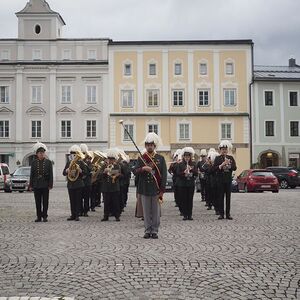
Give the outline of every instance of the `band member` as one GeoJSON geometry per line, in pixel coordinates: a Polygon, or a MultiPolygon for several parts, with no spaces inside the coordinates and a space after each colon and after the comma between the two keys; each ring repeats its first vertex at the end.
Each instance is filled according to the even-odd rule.
{"type": "Polygon", "coordinates": [[[79,146],[74,144],[70,149],[70,154],[67,162],[63,171],[63,175],[67,177],[67,185],[70,202],[71,216],[66,220],[70,221],[72,220],[79,221],[80,207],[82,196],[82,190],[84,186],[83,177],[87,175],[87,169],[86,165],[83,161],[84,157],[79,146]]]}
{"type": "Polygon", "coordinates": [[[37,142],[33,147],[33,150],[36,155],[36,159],[32,162],[30,174],[29,190],[33,189],[36,206],[36,210],[37,218],[34,222],[41,222],[43,217],[43,222],[47,222],[48,215],[49,195],[49,191],[53,186],[53,170],[52,163],[49,159],[45,158],[45,151],[47,151],[47,147],[42,143],[37,142]]]}
{"type": "Polygon", "coordinates": [[[169,168],[168,171],[172,176],[173,185],[174,197],[175,203],[175,207],[178,207],[181,214],[182,214],[182,211],[180,203],[180,198],[178,194],[177,178],[177,174],[176,170],[179,162],[181,161],[182,157],[182,149],[177,149],[174,154],[173,157],[173,162],[171,163],[169,168]]]}
{"type": "Polygon", "coordinates": [[[103,165],[100,172],[102,179],[102,188],[104,203],[104,215],[101,221],[108,221],[111,213],[115,217],[116,221],[120,221],[120,185],[119,178],[121,174],[121,166],[117,161],[119,154],[117,149],[109,149],[107,152],[107,161],[103,165]]]}
{"type": "Polygon", "coordinates": [[[167,169],[165,160],[163,156],[158,154],[155,149],[159,146],[160,142],[159,136],[152,132],[148,133],[144,141],[146,150],[146,152],[138,159],[135,172],[139,175],[138,186],[138,192],[141,196],[143,210],[145,231],[144,238],[149,239],[151,236],[154,240],[158,238],[158,231],[160,223],[160,206],[165,188],[167,177],[167,169]]]}
{"type": "Polygon", "coordinates": [[[203,169],[203,165],[206,163],[207,159],[207,154],[206,149],[201,149],[200,154],[200,159],[197,164],[198,174],[199,172],[199,178],[201,189],[201,201],[206,201],[207,192],[206,188],[207,182],[207,177],[205,173],[205,169],[203,169]]]}
{"type": "Polygon", "coordinates": [[[213,205],[214,207],[217,215],[217,208],[216,210],[217,204],[217,189],[216,172],[213,166],[215,158],[215,157],[219,155],[212,147],[208,153],[207,160],[206,158],[206,163],[202,165],[202,169],[205,171],[206,183],[205,190],[206,188],[206,196],[207,210],[211,210],[213,205]]]}
{"type": "Polygon", "coordinates": [[[83,160],[83,161],[86,165],[87,170],[87,174],[82,177],[84,184],[84,186],[82,190],[82,197],[80,205],[80,215],[83,216],[88,217],[89,206],[91,191],[91,182],[92,162],[91,164],[92,155],[88,150],[88,148],[86,144],[81,144],[80,147],[81,151],[85,156],[83,160]]]}
{"type": "Polygon", "coordinates": [[[228,155],[228,149],[232,149],[232,145],[229,141],[225,140],[220,143],[219,148],[220,155],[215,158],[214,163],[214,169],[216,170],[218,190],[219,194],[217,198],[217,209],[219,213],[219,219],[224,219],[224,194],[226,198],[226,219],[232,220],[230,213],[231,192],[232,176],[232,171],[235,171],[237,169],[235,159],[230,155],[228,155]]]}
{"type": "Polygon", "coordinates": [[[186,147],[182,149],[183,157],[182,161],[178,164],[177,171],[178,181],[177,179],[178,185],[178,191],[181,202],[183,216],[183,220],[193,220],[192,215],[193,203],[193,199],[195,188],[195,179],[198,174],[197,168],[196,167],[196,163],[192,160],[195,153],[193,147],[186,147]]]}
{"type": "Polygon", "coordinates": [[[128,192],[130,183],[131,173],[129,162],[130,161],[129,157],[123,150],[119,149],[119,152],[121,156],[120,163],[121,168],[120,185],[120,198],[121,198],[120,202],[121,208],[121,213],[125,207],[127,206],[128,196],[128,192]]]}

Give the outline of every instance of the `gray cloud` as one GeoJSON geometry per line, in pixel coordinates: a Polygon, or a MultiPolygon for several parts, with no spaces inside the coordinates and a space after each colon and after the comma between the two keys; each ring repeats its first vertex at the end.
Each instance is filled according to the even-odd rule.
{"type": "MultiPolygon", "coordinates": [[[[300,1],[296,0],[47,0],[52,9],[60,13],[67,24],[64,29],[64,37],[107,37],[117,40],[129,40],[212,39],[253,39],[255,46],[255,64],[262,64],[285,65],[292,53],[300,64],[300,19],[298,13],[300,9],[300,1]]],[[[14,13],[22,9],[28,1],[22,0],[1,0],[0,23],[0,38],[17,37],[17,19],[14,13]]]]}

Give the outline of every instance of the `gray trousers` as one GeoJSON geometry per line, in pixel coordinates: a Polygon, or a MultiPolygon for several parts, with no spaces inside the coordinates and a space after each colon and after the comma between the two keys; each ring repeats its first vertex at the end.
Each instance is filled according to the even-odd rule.
{"type": "Polygon", "coordinates": [[[158,195],[153,196],[149,196],[141,195],[141,199],[143,207],[144,223],[145,229],[145,233],[158,233],[158,229],[160,224],[160,205],[158,201],[158,195]]]}

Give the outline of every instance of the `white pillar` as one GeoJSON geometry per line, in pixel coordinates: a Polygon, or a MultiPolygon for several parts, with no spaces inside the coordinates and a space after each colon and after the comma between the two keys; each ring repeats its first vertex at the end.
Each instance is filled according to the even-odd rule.
{"type": "Polygon", "coordinates": [[[188,112],[193,112],[195,111],[194,102],[194,55],[193,50],[189,50],[188,53],[188,112]]]}
{"type": "Polygon", "coordinates": [[[213,61],[214,79],[214,93],[213,102],[214,100],[213,111],[215,112],[219,112],[221,109],[220,89],[220,77],[219,58],[219,52],[218,50],[214,50],[213,55],[213,61]]]}
{"type": "Polygon", "coordinates": [[[144,88],[143,87],[143,52],[140,50],[139,49],[137,56],[137,100],[136,98],[137,104],[137,111],[139,112],[143,112],[144,108],[143,93],[144,88]]]}
{"type": "Polygon", "coordinates": [[[49,110],[50,118],[49,116],[50,126],[50,143],[55,143],[56,141],[56,130],[58,126],[58,124],[56,124],[56,101],[57,103],[56,94],[56,69],[53,67],[51,67],[50,70],[50,93],[49,110]]]}
{"type": "Polygon", "coordinates": [[[161,98],[162,106],[161,105],[163,113],[164,112],[168,112],[169,106],[169,79],[168,60],[168,50],[163,50],[162,57],[163,58],[162,61],[163,66],[162,67],[162,81],[163,79],[162,86],[162,100],[161,98]]]}
{"type": "Polygon", "coordinates": [[[16,76],[16,127],[15,125],[16,135],[15,133],[17,143],[23,142],[23,135],[22,137],[23,129],[23,123],[22,125],[23,115],[22,111],[23,109],[23,67],[19,66],[17,67],[16,76]]]}

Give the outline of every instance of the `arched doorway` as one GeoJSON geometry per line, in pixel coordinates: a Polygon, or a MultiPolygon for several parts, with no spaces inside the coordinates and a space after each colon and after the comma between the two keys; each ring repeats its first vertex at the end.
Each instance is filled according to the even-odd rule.
{"type": "Polygon", "coordinates": [[[33,154],[29,154],[27,155],[23,158],[22,165],[23,166],[31,166],[31,165],[33,161],[36,157],[37,156],[33,154]]]}
{"type": "Polygon", "coordinates": [[[274,166],[278,166],[279,164],[279,157],[278,153],[275,152],[270,150],[271,151],[266,151],[261,154],[260,157],[260,167],[263,168],[274,166]]]}

